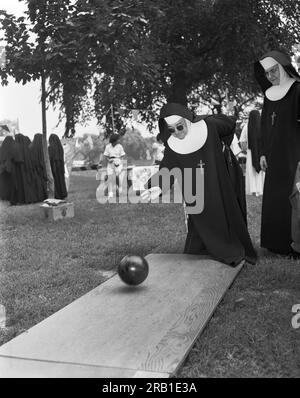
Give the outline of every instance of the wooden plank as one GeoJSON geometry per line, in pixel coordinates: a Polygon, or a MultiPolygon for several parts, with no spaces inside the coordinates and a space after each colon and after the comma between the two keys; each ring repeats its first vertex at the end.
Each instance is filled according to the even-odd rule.
{"type": "Polygon", "coordinates": [[[158,373],[174,374],[188,353],[194,342],[205,326],[220,301],[240,270],[243,264],[233,268],[213,260],[194,255],[174,254],[151,254],[146,257],[149,263],[149,276],[142,285],[135,287],[125,286],[116,275],[69,305],[22,334],[0,347],[1,356],[86,365],[100,366],[104,368],[126,369],[158,373]]]}
{"type": "Polygon", "coordinates": [[[107,368],[100,366],[86,365],[46,361],[32,360],[22,358],[0,357],[0,378],[168,378],[169,374],[164,373],[146,372],[140,372],[135,370],[120,368],[107,368]]]}

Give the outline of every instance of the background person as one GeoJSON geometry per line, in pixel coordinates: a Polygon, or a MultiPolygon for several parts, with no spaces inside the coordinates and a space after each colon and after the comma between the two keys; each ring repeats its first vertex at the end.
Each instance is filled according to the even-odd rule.
{"type": "Polygon", "coordinates": [[[47,185],[48,180],[47,176],[46,167],[44,158],[43,147],[42,143],[43,137],[41,133],[35,134],[31,144],[29,146],[31,160],[33,168],[34,178],[34,184],[33,182],[36,197],[38,202],[41,202],[48,198],[47,185]]]}
{"type": "Polygon", "coordinates": [[[292,241],[291,216],[291,206],[289,198],[292,192],[293,183],[300,155],[300,77],[292,65],[289,56],[284,53],[276,51],[270,51],[254,64],[256,78],[264,93],[264,101],[261,119],[262,148],[260,161],[261,169],[266,172],[264,186],[262,208],[261,231],[261,246],[273,252],[284,255],[294,255],[291,245],[292,241]]]}
{"type": "Polygon", "coordinates": [[[120,138],[119,134],[114,133],[110,136],[109,143],[105,146],[104,156],[106,157],[107,161],[108,193],[108,197],[111,198],[113,197],[113,193],[116,187],[116,181],[118,178],[118,192],[121,193],[122,191],[122,186],[124,175],[123,169],[122,158],[126,155],[123,146],[118,142],[120,138]]]}
{"type": "Polygon", "coordinates": [[[30,154],[29,146],[31,142],[29,138],[20,133],[15,135],[15,141],[21,156],[22,161],[17,168],[17,173],[16,177],[17,181],[18,203],[23,204],[33,203],[37,202],[37,197],[35,193],[34,174],[34,170],[30,154]]]}
{"type": "Polygon", "coordinates": [[[18,203],[17,182],[17,169],[19,164],[22,160],[21,154],[15,141],[12,136],[6,136],[0,148],[0,199],[2,200],[9,201],[11,205],[15,205],[18,203]]]}
{"type": "Polygon", "coordinates": [[[68,195],[66,186],[65,175],[64,151],[59,138],[56,134],[52,133],[49,137],[49,144],[48,149],[51,168],[54,181],[54,197],[57,199],[65,199],[68,195]]]}
{"type": "Polygon", "coordinates": [[[247,152],[246,165],[245,180],[245,184],[246,194],[251,195],[261,196],[263,194],[263,190],[265,174],[261,169],[260,163],[261,143],[261,118],[259,110],[252,110],[249,114],[249,118],[247,122],[244,126],[241,133],[240,140],[240,145],[242,150],[247,152]]]}

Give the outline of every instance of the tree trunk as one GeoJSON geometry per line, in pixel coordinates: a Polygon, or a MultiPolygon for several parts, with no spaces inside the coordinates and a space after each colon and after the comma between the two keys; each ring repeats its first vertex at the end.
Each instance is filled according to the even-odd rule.
{"type": "Polygon", "coordinates": [[[48,149],[47,136],[46,113],[46,80],[45,76],[44,71],[42,71],[41,76],[41,87],[42,95],[41,93],[42,113],[42,129],[43,141],[42,139],[43,145],[43,151],[45,162],[47,177],[48,181],[47,184],[47,188],[48,198],[54,198],[54,181],[51,168],[48,149]]]}
{"type": "Polygon", "coordinates": [[[184,71],[180,71],[175,74],[172,84],[172,88],[170,93],[167,99],[169,103],[170,102],[174,102],[179,103],[186,106],[187,104],[187,85],[186,76],[184,71]]]}
{"type": "Polygon", "coordinates": [[[214,107],[216,110],[217,114],[221,114],[222,112],[222,103],[218,104],[220,105],[215,105],[214,107]]]}

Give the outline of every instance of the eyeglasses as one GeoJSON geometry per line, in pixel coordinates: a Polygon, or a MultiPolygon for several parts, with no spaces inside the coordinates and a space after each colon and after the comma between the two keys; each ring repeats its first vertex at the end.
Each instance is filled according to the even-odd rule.
{"type": "Polygon", "coordinates": [[[168,132],[172,134],[173,132],[174,134],[176,130],[179,131],[183,131],[185,126],[183,125],[178,125],[174,128],[175,127],[168,127],[168,132]]]}

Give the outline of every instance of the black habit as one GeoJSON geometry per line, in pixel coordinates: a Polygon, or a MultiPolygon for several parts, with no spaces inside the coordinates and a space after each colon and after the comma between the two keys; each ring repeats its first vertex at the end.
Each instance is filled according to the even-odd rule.
{"type": "MultiPolygon", "coordinates": [[[[184,106],[176,104],[167,104],[162,109],[159,122],[161,134],[164,138],[165,148],[164,157],[160,165],[160,169],[165,168],[169,170],[179,167],[184,178],[184,169],[188,168],[193,170],[192,184],[194,193],[197,182],[195,170],[199,167],[199,161],[204,165],[204,207],[202,212],[197,214],[189,214],[188,221],[188,232],[184,252],[191,254],[208,254],[217,260],[236,267],[243,259],[253,264],[256,262],[256,255],[247,228],[245,220],[245,214],[242,209],[245,205],[243,197],[245,191],[241,192],[240,174],[238,170],[234,171],[236,166],[241,167],[234,161],[235,157],[227,150],[224,157],[222,138],[229,143],[236,123],[231,119],[223,115],[213,115],[203,118],[207,128],[207,137],[203,146],[192,152],[183,154],[174,151],[169,145],[167,129],[163,118],[172,115],[178,115],[197,123],[198,118],[189,117],[184,106]],[[241,203],[237,200],[240,195],[241,203]]],[[[158,185],[162,188],[161,183],[155,174],[147,183],[147,187],[158,185]]],[[[185,182],[183,177],[183,188],[185,182]]]]}
{"type": "MultiPolygon", "coordinates": [[[[271,101],[265,95],[261,119],[262,149],[261,155],[266,156],[267,164],[264,186],[262,209],[261,232],[261,246],[268,249],[273,252],[285,255],[291,252],[292,235],[291,226],[292,207],[289,198],[293,190],[293,184],[298,163],[300,159],[300,82],[299,84],[300,77],[282,54],[279,57],[277,52],[272,52],[265,55],[273,58],[283,66],[290,76],[297,79],[292,85],[284,97],[275,101],[271,101]]],[[[257,80],[263,90],[268,88],[265,81],[261,77],[264,72],[263,67],[256,63],[255,67],[257,80]]]]}
{"type": "Polygon", "coordinates": [[[35,193],[34,176],[34,171],[29,148],[30,142],[29,138],[20,133],[15,135],[15,141],[21,156],[22,162],[18,164],[16,176],[17,187],[18,197],[18,203],[23,204],[34,203],[38,201],[35,193]]]}
{"type": "Polygon", "coordinates": [[[55,199],[65,199],[67,196],[67,192],[65,180],[64,156],[64,150],[59,138],[56,134],[51,134],[49,138],[49,148],[48,146],[51,168],[54,180],[55,190],[55,199]]]}
{"type": "Polygon", "coordinates": [[[18,164],[21,162],[21,156],[14,139],[12,136],[6,136],[0,148],[0,199],[8,201],[13,205],[17,205],[17,188],[16,177],[18,164]]]}
{"type": "Polygon", "coordinates": [[[41,202],[48,198],[47,189],[47,181],[48,181],[43,151],[42,140],[43,139],[42,134],[35,134],[32,142],[29,147],[34,176],[34,189],[37,201],[41,202]]]}
{"type": "Polygon", "coordinates": [[[247,133],[248,148],[251,150],[251,155],[252,163],[253,167],[258,174],[261,170],[260,164],[261,146],[261,118],[259,110],[252,110],[249,115],[247,133]]]}

